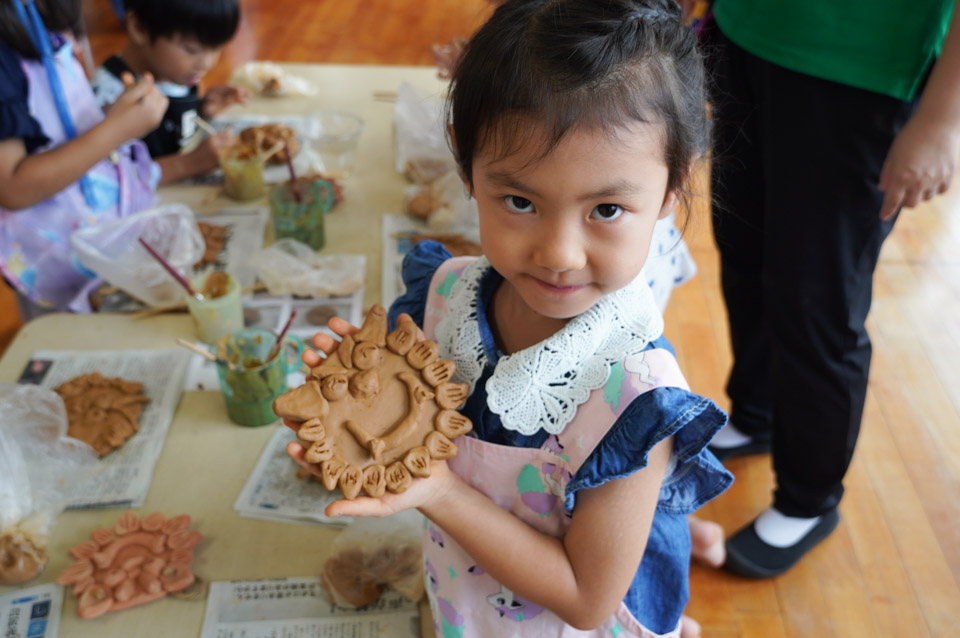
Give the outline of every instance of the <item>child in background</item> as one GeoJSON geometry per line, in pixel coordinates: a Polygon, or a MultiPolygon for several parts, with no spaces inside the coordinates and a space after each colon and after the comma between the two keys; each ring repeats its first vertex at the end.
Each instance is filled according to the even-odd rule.
{"type": "Polygon", "coordinates": [[[68,238],[75,229],[128,215],[151,205],[158,171],[143,143],[137,139],[157,126],[168,103],[149,74],[127,86],[106,118],[97,104],[89,84],[65,34],[75,29],[81,14],[81,0],[44,0],[37,6],[33,0],[0,0],[0,270],[16,291],[23,320],[49,310],[89,311],[86,290],[94,277],[78,263],[68,238]]]}
{"type": "Polygon", "coordinates": [[[92,81],[97,100],[107,111],[124,89],[123,78],[126,73],[138,77],[150,72],[156,79],[158,88],[169,98],[169,106],[159,127],[144,137],[151,154],[161,167],[161,184],[171,183],[192,176],[206,173],[218,167],[218,151],[234,142],[234,135],[227,130],[208,137],[193,151],[180,155],[181,146],[197,131],[196,116],[209,120],[234,103],[244,103],[249,94],[246,90],[228,86],[211,87],[201,96],[198,85],[202,78],[216,63],[223,48],[236,32],[240,17],[239,0],[126,0],[126,27],[129,37],[128,45],[118,54],[109,58],[95,74],[92,81]]]}
{"type": "MultiPolygon", "coordinates": [[[[391,319],[417,322],[440,345],[440,356],[457,364],[455,380],[472,388],[462,412],[474,422],[474,435],[457,439],[459,454],[448,461],[432,461],[429,478],[415,480],[405,493],[331,503],[327,515],[382,516],[415,507],[429,518],[424,535],[425,574],[438,636],[696,636],[700,628],[681,617],[689,596],[690,531],[686,516],[723,491],[733,479],[705,448],[727,417],[708,399],[690,393],[663,332],[663,321],[648,285],[639,275],[649,252],[654,224],[675,209],[696,160],[704,153],[708,133],[702,64],[692,32],[682,24],[679,5],[673,0],[507,0],[469,42],[454,73],[450,97],[451,126],[459,167],[478,206],[483,257],[451,259],[440,245],[421,241],[405,258],[403,271],[407,292],[391,307],[391,319]]],[[[338,345],[330,336],[316,335],[314,344],[328,354],[338,345]]],[[[287,451],[306,468],[302,445],[291,443],[287,451]]],[[[341,336],[356,330],[338,319],[329,326],[341,336]]],[[[308,350],[303,362],[316,366],[321,356],[308,350]]]]}

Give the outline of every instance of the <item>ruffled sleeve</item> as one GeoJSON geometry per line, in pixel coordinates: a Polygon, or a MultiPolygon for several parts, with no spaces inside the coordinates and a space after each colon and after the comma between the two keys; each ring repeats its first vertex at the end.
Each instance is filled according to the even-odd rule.
{"type": "Polygon", "coordinates": [[[727,421],[727,415],[711,400],[682,389],[668,387],[655,389],[638,396],[627,408],[567,486],[566,503],[568,511],[574,510],[576,491],[597,487],[609,481],[628,476],[647,465],[649,453],[653,446],[668,437],[674,436],[674,450],[670,469],[661,486],[657,511],[672,514],[689,514],[726,490],[734,478],[706,447],[708,443],[727,421]]]}
{"type": "Polygon", "coordinates": [[[419,326],[423,325],[427,297],[431,280],[438,267],[453,256],[441,243],[430,240],[423,240],[414,245],[404,257],[401,268],[401,273],[406,291],[392,303],[388,313],[389,326],[391,330],[395,329],[397,316],[402,313],[408,313],[419,326]]]}
{"type": "Polygon", "coordinates": [[[6,44],[0,41],[0,140],[15,139],[23,139],[28,154],[48,143],[48,139],[44,134],[40,125],[30,114],[28,103],[28,88],[27,79],[20,65],[20,56],[6,44]]]}

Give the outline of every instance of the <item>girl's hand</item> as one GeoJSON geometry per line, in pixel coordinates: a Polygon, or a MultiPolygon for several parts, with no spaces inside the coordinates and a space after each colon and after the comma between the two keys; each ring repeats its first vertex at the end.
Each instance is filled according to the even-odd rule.
{"type": "MultiPolygon", "coordinates": [[[[452,494],[458,478],[449,468],[445,460],[431,460],[429,477],[421,478],[415,477],[407,490],[398,494],[387,491],[381,498],[359,496],[353,500],[341,499],[329,504],[325,510],[326,516],[386,517],[408,509],[437,505],[452,494]]],[[[292,459],[312,474],[319,477],[321,473],[319,466],[303,460],[305,449],[299,442],[290,442],[285,449],[292,459]]]]}
{"type": "Polygon", "coordinates": [[[141,138],[156,129],[160,123],[168,105],[168,98],[156,87],[152,74],[145,73],[137,82],[130,73],[124,73],[121,79],[128,88],[112,106],[105,117],[105,122],[116,132],[118,144],[128,140],[141,138]]]}
{"type": "Polygon", "coordinates": [[[884,162],[878,186],[885,194],[880,214],[881,219],[890,219],[901,206],[911,208],[947,190],[955,173],[957,160],[960,155],[960,132],[923,117],[913,116],[896,136],[884,162]]]}
{"type": "MultiPolygon", "coordinates": [[[[339,345],[339,341],[335,340],[326,333],[318,332],[313,336],[313,343],[316,348],[325,355],[333,353],[339,345]]],[[[328,323],[328,327],[335,333],[341,337],[356,333],[359,329],[348,322],[338,317],[333,317],[328,323]]],[[[312,368],[319,365],[324,359],[315,351],[306,348],[301,358],[303,363],[312,368]]],[[[403,313],[398,316],[398,324],[405,323],[414,323],[409,314],[403,313]]],[[[423,340],[425,337],[422,331],[418,327],[418,340],[423,340]]]]}
{"type": "Polygon", "coordinates": [[[201,102],[201,109],[203,116],[209,118],[215,116],[230,106],[237,103],[245,105],[250,96],[250,92],[242,88],[231,86],[216,86],[210,88],[205,94],[201,102]]]}

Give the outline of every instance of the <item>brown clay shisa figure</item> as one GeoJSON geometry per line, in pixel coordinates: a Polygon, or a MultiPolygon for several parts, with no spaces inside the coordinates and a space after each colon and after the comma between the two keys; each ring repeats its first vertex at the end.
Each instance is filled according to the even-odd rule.
{"type": "Polygon", "coordinates": [[[121,446],[131,436],[139,430],[138,421],[144,406],[149,400],[143,393],[143,384],[116,378],[107,378],[95,372],[79,376],[58,386],[56,391],[64,401],[68,418],[68,436],[79,439],[90,444],[101,457],[121,446]]]}
{"type": "Polygon", "coordinates": [[[116,611],[155,600],[168,594],[184,590],[197,580],[191,569],[194,548],[203,539],[199,531],[188,529],[191,519],[187,514],[168,519],[158,512],[141,519],[128,510],[122,514],[113,528],[100,528],[91,533],[91,540],[77,545],[70,549],[70,554],[75,560],[57,579],[58,583],[73,586],[72,593],[79,598],[76,614],[85,619],[97,617],[109,611],[116,611]]]}
{"type": "Polygon", "coordinates": [[[418,340],[419,329],[411,322],[403,323],[388,335],[386,312],[381,305],[371,307],[360,331],[343,338],[337,349],[312,370],[305,384],[278,397],[272,406],[278,416],[301,422],[297,433],[306,448],[304,460],[320,465],[321,481],[329,491],[339,487],[345,498],[353,499],[362,491],[370,496],[380,497],[388,490],[399,494],[407,489],[414,477],[430,476],[430,460],[452,458],[458,451],[452,440],[472,430],[471,422],[455,410],[467,399],[468,385],[450,382],[455,369],[454,362],[439,359],[439,348],[434,341],[418,340]]]}

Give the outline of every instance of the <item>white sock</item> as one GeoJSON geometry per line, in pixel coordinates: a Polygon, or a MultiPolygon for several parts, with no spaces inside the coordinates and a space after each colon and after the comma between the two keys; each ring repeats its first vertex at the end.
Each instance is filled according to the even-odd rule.
{"type": "Polygon", "coordinates": [[[740,446],[752,442],[752,437],[741,432],[729,420],[724,427],[715,435],[709,444],[713,447],[725,449],[740,446]]]}
{"type": "Polygon", "coordinates": [[[780,548],[792,546],[802,538],[822,519],[818,516],[811,518],[790,517],[783,514],[771,506],[757,517],[754,528],[759,538],[769,545],[780,548]]]}

